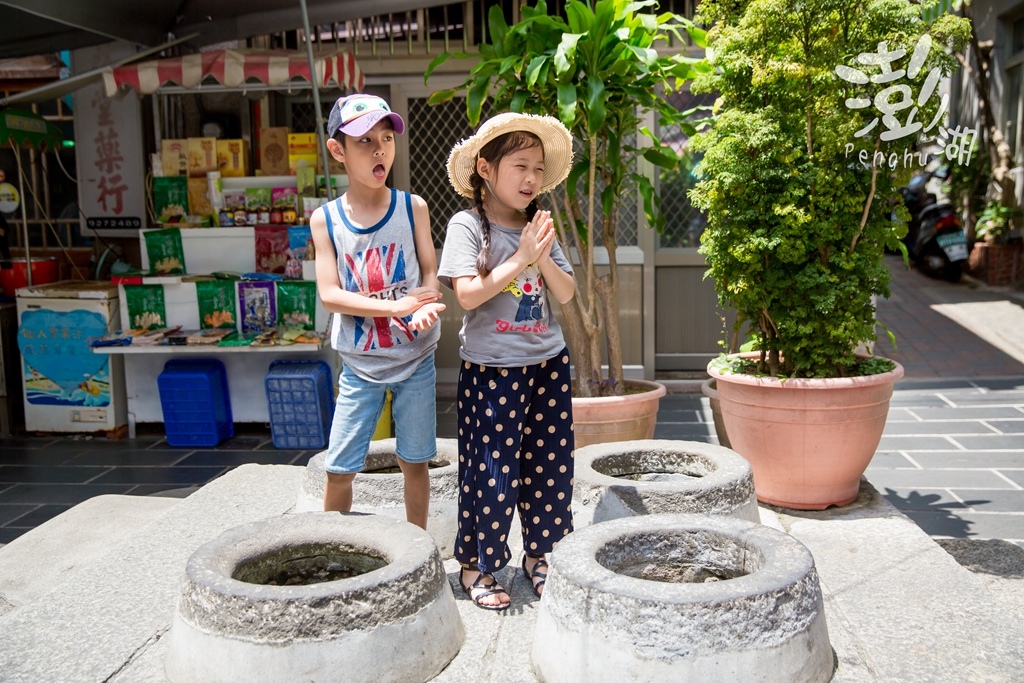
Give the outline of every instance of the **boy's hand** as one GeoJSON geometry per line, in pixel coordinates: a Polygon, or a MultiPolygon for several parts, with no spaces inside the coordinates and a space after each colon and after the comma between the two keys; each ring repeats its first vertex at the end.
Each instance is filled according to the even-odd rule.
{"type": "Polygon", "coordinates": [[[446,309],[445,304],[433,303],[429,303],[422,306],[412,314],[412,319],[409,324],[411,329],[415,331],[423,331],[428,329],[438,321],[440,312],[446,309]]]}
{"type": "Polygon", "coordinates": [[[399,317],[403,317],[412,314],[424,305],[431,304],[435,302],[441,298],[441,294],[438,290],[433,290],[423,287],[419,287],[411,290],[404,296],[394,302],[395,308],[392,316],[399,317]]]}

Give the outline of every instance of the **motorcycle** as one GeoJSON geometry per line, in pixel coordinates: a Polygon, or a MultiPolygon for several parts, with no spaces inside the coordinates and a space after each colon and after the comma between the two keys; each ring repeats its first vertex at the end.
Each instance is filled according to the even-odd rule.
{"type": "Polygon", "coordinates": [[[944,178],[948,176],[948,168],[918,173],[899,192],[910,214],[907,233],[903,240],[911,258],[923,272],[934,277],[942,277],[951,282],[959,282],[963,267],[968,258],[967,239],[953,205],[949,203],[938,203],[935,194],[927,191],[927,184],[933,177],[944,178]]]}

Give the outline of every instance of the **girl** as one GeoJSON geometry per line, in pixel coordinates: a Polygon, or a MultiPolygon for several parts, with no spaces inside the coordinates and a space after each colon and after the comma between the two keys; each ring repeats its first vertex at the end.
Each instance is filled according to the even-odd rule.
{"type": "Polygon", "coordinates": [[[459,524],[455,555],[461,565],[460,584],[478,606],[496,611],[509,607],[509,596],[491,574],[512,559],[507,542],[514,509],[518,507],[524,544],[523,572],[538,597],[543,591],[547,565],[544,557],[572,528],[573,439],[569,358],[558,322],[551,313],[547,294],[564,304],[575,295],[573,271],[557,243],[550,212],[537,209],[536,197],[563,182],[572,165],[572,138],[564,126],[553,117],[507,113],[490,118],[475,135],[455,146],[448,161],[449,178],[456,191],[473,200],[473,209],[457,213],[449,222],[438,275],[439,282],[452,289],[466,313],[460,333],[462,365],[458,382],[459,468],[459,524]]]}

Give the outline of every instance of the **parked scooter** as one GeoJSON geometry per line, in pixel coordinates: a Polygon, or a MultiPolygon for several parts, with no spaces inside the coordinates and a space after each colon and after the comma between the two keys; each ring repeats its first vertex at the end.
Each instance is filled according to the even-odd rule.
{"type": "Polygon", "coordinates": [[[964,263],[968,257],[966,237],[952,203],[937,203],[936,195],[927,191],[926,186],[931,177],[943,178],[948,176],[948,169],[943,168],[935,171],[928,171],[917,174],[899,191],[910,214],[907,233],[903,240],[912,259],[924,273],[934,277],[942,277],[951,282],[959,281],[964,263]]]}

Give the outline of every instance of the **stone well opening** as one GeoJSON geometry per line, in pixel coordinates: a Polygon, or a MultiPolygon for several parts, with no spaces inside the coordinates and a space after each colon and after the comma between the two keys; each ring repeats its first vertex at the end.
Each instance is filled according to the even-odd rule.
{"type": "Polygon", "coordinates": [[[600,548],[595,555],[597,563],[615,573],[638,579],[668,583],[705,583],[730,580],[755,573],[764,566],[764,555],[755,547],[746,545],[729,536],[704,530],[676,531],[658,534],[645,532],[619,537],[600,548]]]}
{"type": "MultiPolygon", "coordinates": [[[[371,442],[363,470],[357,475],[353,484],[353,510],[405,519],[404,490],[404,477],[399,466],[397,452],[397,439],[391,438],[371,442]]],[[[456,439],[438,438],[436,442],[436,456],[429,462],[430,504],[427,522],[427,529],[441,553],[442,560],[452,557],[457,528],[458,470],[458,444],[456,439]]],[[[322,511],[326,479],[325,460],[326,452],[322,452],[309,459],[296,502],[295,512],[322,511]]]]}
{"type": "MultiPolygon", "coordinates": [[[[401,474],[401,470],[399,465],[397,456],[393,453],[371,453],[367,458],[364,470],[360,472],[360,475],[376,475],[401,474]]],[[[428,462],[428,469],[432,471],[451,466],[451,462],[439,452],[438,456],[428,462]]]]}
{"type": "Polygon", "coordinates": [[[235,569],[232,578],[246,583],[275,586],[309,585],[356,577],[386,566],[389,560],[381,554],[368,549],[334,544],[309,544],[279,548],[246,561],[235,569]]]}
{"type": "Polygon", "coordinates": [[[686,513],[724,515],[755,522],[759,520],[751,467],[739,454],[720,446],[699,442],[651,439],[593,445],[577,450],[575,460],[574,510],[591,516],[594,523],[626,517],[664,513],[686,513]]]}
{"type": "Polygon", "coordinates": [[[384,683],[414,683],[435,677],[458,653],[466,633],[436,545],[426,532],[412,524],[380,515],[322,513],[284,515],[233,528],[198,548],[187,561],[182,589],[170,632],[165,670],[171,683],[211,683],[301,681],[340,683],[358,678],[384,683]]]}
{"type": "Polygon", "coordinates": [[[549,574],[538,613],[531,659],[539,678],[546,683],[616,683],[623,681],[696,681],[718,683],[755,680],[764,683],[824,683],[832,677],[833,660],[819,583],[811,554],[800,542],[783,532],[744,520],[700,514],[660,514],[620,518],[582,528],[563,539],[550,555],[549,574]]]}
{"type": "Polygon", "coordinates": [[[704,478],[714,472],[718,467],[711,459],[699,454],[678,450],[654,449],[639,448],[634,450],[606,455],[595,459],[590,463],[595,471],[613,478],[636,481],[667,481],[704,478]]]}

